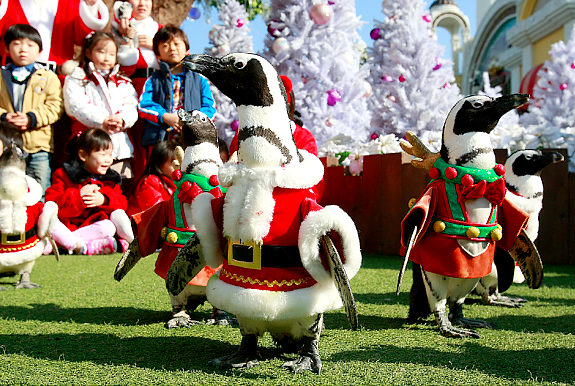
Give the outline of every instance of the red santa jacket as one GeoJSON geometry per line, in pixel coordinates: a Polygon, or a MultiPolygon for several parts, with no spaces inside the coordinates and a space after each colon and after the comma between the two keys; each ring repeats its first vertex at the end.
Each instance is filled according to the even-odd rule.
{"type": "Polygon", "coordinates": [[[143,211],[153,206],[158,203],[169,199],[172,195],[176,188],[173,181],[164,175],[158,176],[151,174],[141,179],[136,188],[128,204],[127,214],[130,215],[143,211]]]}
{"type": "Polygon", "coordinates": [[[111,212],[118,209],[126,210],[127,206],[127,200],[120,187],[121,178],[118,173],[110,169],[105,176],[92,175],[85,170],[77,161],[70,164],[66,164],[54,172],[52,176],[52,185],[46,190],[45,197],[46,201],[54,201],[58,206],[58,218],[72,231],[76,229],[93,223],[101,220],[108,219],[111,212]],[[108,199],[108,203],[101,206],[89,208],[86,207],[80,195],[80,191],[83,186],[92,183],[100,186],[100,192],[108,199]]]}
{"type": "MultiPolygon", "coordinates": [[[[0,36],[4,36],[7,29],[14,24],[28,24],[38,29],[42,36],[44,32],[51,33],[49,42],[43,37],[43,51],[48,54],[48,61],[54,61],[58,65],[74,57],[74,44],[81,46],[86,35],[94,30],[102,30],[107,24],[110,17],[104,3],[98,3],[98,18],[89,12],[87,6],[79,0],[54,1],[58,4],[54,12],[47,9],[40,9],[32,2],[28,0],[3,0],[0,4],[0,36]]],[[[0,40],[0,52],[4,53],[5,46],[3,40],[0,40]]]]}
{"type": "MultiPolygon", "coordinates": [[[[527,214],[516,207],[508,200],[503,199],[499,205],[492,205],[490,221],[482,224],[454,220],[453,211],[449,204],[446,191],[446,181],[439,179],[430,183],[424,192],[403,220],[401,226],[402,235],[401,242],[401,253],[405,254],[410,235],[410,231],[415,224],[419,229],[409,257],[414,262],[421,265],[426,271],[451,277],[468,278],[479,278],[488,275],[491,271],[494,253],[495,245],[505,250],[510,249],[521,230],[525,226],[528,218],[527,214]],[[489,243],[488,248],[482,253],[474,257],[465,252],[456,240],[462,238],[485,241],[489,243]],[[481,234],[474,238],[465,235],[465,230],[471,226],[481,230],[481,234]],[[464,235],[450,234],[454,226],[448,224],[455,224],[464,235]],[[502,232],[496,238],[491,235],[496,227],[502,232]]],[[[457,205],[463,210],[463,215],[467,218],[462,199],[457,205]]],[[[460,199],[461,191],[457,187],[457,194],[460,199]]]]}
{"type": "Polygon", "coordinates": [[[42,212],[44,205],[41,201],[26,208],[26,212],[27,220],[25,226],[25,231],[23,237],[19,240],[13,238],[17,235],[2,235],[0,243],[0,253],[18,252],[35,246],[40,240],[37,235],[36,225],[39,217],[42,212]],[[6,239],[6,245],[2,242],[6,239]]]}

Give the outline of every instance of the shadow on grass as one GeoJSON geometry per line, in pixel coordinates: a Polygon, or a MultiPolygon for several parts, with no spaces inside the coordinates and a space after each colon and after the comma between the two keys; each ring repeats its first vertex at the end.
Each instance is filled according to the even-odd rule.
{"type": "MultiPolygon", "coordinates": [[[[73,321],[77,323],[103,324],[122,325],[145,325],[150,324],[163,323],[167,321],[171,314],[168,310],[164,311],[155,311],[146,309],[131,307],[105,307],[83,308],[64,308],[59,305],[51,303],[45,304],[30,304],[26,306],[0,306],[0,318],[13,319],[24,321],[33,320],[50,322],[59,321],[73,321]]],[[[197,312],[192,314],[192,317],[205,318],[209,314],[205,313],[197,312]]]]}
{"type": "Polygon", "coordinates": [[[567,363],[575,363],[575,351],[567,348],[548,348],[536,350],[501,350],[482,346],[469,339],[462,347],[462,353],[445,352],[431,348],[413,347],[399,347],[392,345],[382,345],[358,351],[351,350],[339,352],[330,356],[329,360],[346,362],[353,361],[365,361],[366,357],[385,363],[399,363],[427,365],[437,368],[443,367],[467,371],[471,369],[489,375],[500,377],[512,382],[519,382],[536,381],[572,383],[573,379],[572,367],[567,363]]]}

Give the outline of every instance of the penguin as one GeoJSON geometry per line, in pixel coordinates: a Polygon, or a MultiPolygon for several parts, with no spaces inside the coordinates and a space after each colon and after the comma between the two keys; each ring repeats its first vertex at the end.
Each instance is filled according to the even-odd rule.
{"type": "Polygon", "coordinates": [[[41,203],[42,189],[39,183],[25,174],[26,166],[26,154],[22,148],[14,143],[10,143],[5,146],[0,157],[0,277],[20,275],[20,279],[16,285],[15,289],[30,289],[39,287],[39,284],[30,281],[30,275],[37,258],[42,256],[44,249],[49,242],[47,238],[57,217],[58,206],[53,202],[41,203]]]}
{"type": "MultiPolygon", "coordinates": [[[[133,215],[132,220],[137,236],[123,255],[116,268],[114,278],[119,282],[143,256],[147,256],[161,248],[154,272],[165,279],[168,270],[176,256],[178,251],[195,231],[195,221],[192,216],[190,204],[197,195],[204,191],[210,191],[214,195],[219,196],[223,194],[217,179],[218,170],[222,163],[219,152],[216,126],[203,112],[196,110],[192,111],[178,110],[177,114],[182,124],[181,139],[185,148],[179,167],[172,176],[177,189],[170,200],[159,203],[143,212],[133,215]]],[[[192,318],[189,314],[206,301],[205,285],[215,269],[205,266],[188,284],[183,292],[176,296],[169,294],[172,306],[172,316],[165,324],[166,328],[190,327],[201,322],[192,318]]],[[[214,309],[207,321],[208,324],[227,324],[234,321],[225,314],[214,309]]]]}
{"type": "MultiPolygon", "coordinates": [[[[525,230],[528,237],[534,242],[538,238],[539,222],[539,214],[542,208],[543,194],[543,183],[540,176],[543,169],[551,164],[563,161],[563,155],[553,151],[543,152],[539,150],[518,150],[510,155],[505,163],[506,175],[505,185],[507,189],[506,198],[528,214],[529,218],[525,230]]],[[[491,273],[485,277],[481,278],[474,292],[480,296],[484,304],[511,307],[520,307],[527,301],[523,298],[503,296],[502,292],[506,291],[512,282],[521,283],[525,280],[523,275],[511,256],[506,251],[496,248],[494,262],[491,273]]]]}
{"type": "Polygon", "coordinates": [[[480,279],[490,272],[496,243],[506,249],[510,249],[527,221],[528,215],[505,200],[504,166],[496,163],[489,135],[503,114],[526,103],[529,97],[523,93],[494,98],[483,96],[468,96],[458,101],[448,113],[443,128],[440,156],[429,171],[432,181],[402,221],[402,253],[413,262],[414,283],[411,290],[409,319],[413,320],[433,312],[442,335],[459,338],[480,336],[473,327],[491,327],[488,322],[463,318],[462,306],[466,297],[475,287],[480,279]],[[449,316],[446,309],[449,304],[449,316]]]}
{"type": "Polygon", "coordinates": [[[227,194],[219,199],[205,193],[199,195],[192,204],[192,212],[197,228],[197,240],[188,242],[172,266],[166,284],[173,294],[179,291],[180,278],[186,270],[176,264],[181,255],[190,254],[183,259],[191,262],[190,267],[202,266],[197,259],[205,260],[211,267],[223,264],[219,272],[207,284],[207,299],[215,306],[237,316],[242,339],[238,352],[212,360],[209,364],[221,368],[248,368],[259,364],[258,338],[268,331],[281,350],[298,352],[296,358],[282,365],[293,372],[308,371],[320,374],[322,364],[318,348],[320,335],[324,327],[323,312],[340,308],[343,303],[320,247],[320,241],[327,233],[333,239],[341,257],[343,269],[350,279],[358,272],[361,262],[358,232],[349,215],[336,206],[320,207],[312,188],[323,178],[323,166],[317,157],[306,151],[297,149],[293,138],[286,93],[282,81],[271,64],[258,54],[234,53],[220,58],[203,55],[193,55],[184,59],[184,66],[205,76],[236,104],[239,120],[237,158],[226,163],[219,170],[219,180],[227,189],[227,194]]]}

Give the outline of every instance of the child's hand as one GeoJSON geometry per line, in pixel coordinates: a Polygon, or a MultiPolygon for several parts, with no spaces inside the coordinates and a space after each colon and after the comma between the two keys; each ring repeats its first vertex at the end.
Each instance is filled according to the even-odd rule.
{"type": "Polygon", "coordinates": [[[115,115],[111,116],[105,118],[102,124],[103,129],[107,131],[107,132],[111,134],[122,131],[124,123],[122,117],[118,114],[115,115]]]}
{"type": "Polygon", "coordinates": [[[180,131],[181,133],[181,123],[180,119],[176,113],[164,113],[162,117],[163,121],[174,130],[179,133],[180,131]]]}
{"type": "Polygon", "coordinates": [[[6,116],[6,121],[16,126],[19,130],[23,131],[27,130],[28,127],[30,123],[30,119],[29,119],[28,115],[25,114],[21,112],[16,112],[14,113],[8,113],[6,116]]]}
{"type": "Polygon", "coordinates": [[[87,208],[94,207],[102,206],[105,202],[106,198],[103,194],[98,191],[95,192],[91,193],[89,193],[82,197],[83,201],[87,208]]]}
{"type": "Polygon", "coordinates": [[[138,46],[150,49],[153,49],[153,37],[148,35],[138,35],[138,46]]]}
{"type": "Polygon", "coordinates": [[[85,195],[87,195],[92,194],[98,191],[99,191],[100,187],[98,185],[94,184],[85,184],[80,190],[80,194],[83,199],[85,195]]]}

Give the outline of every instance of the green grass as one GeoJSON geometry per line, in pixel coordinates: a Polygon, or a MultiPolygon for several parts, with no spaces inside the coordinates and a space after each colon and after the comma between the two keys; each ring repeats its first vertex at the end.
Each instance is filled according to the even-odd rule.
{"type": "MultiPolygon", "coordinates": [[[[0,383],[149,384],[331,384],[453,384],[574,383],[575,376],[575,266],[547,266],[543,287],[530,291],[525,285],[513,286],[507,294],[526,297],[529,301],[524,308],[511,309],[470,304],[465,306],[466,317],[486,319],[497,326],[491,330],[481,329],[482,338],[458,340],[441,337],[431,316],[425,323],[411,325],[405,324],[411,275],[407,272],[400,297],[394,295],[400,261],[398,257],[365,256],[363,267],[352,282],[360,316],[361,330],[350,332],[343,310],[326,314],[326,329],[320,341],[323,369],[321,377],[310,373],[292,374],[279,366],[294,355],[278,354],[268,334],[260,342],[263,359],[260,365],[248,370],[220,371],[206,365],[209,360],[235,351],[241,337],[238,328],[202,325],[180,330],[165,330],[163,324],[169,316],[169,300],[162,280],[153,273],[154,257],[144,258],[120,284],[113,280],[112,274],[119,255],[106,256],[64,256],[58,264],[52,256],[40,257],[32,274],[32,280],[42,285],[41,289],[13,290],[16,278],[0,278],[0,286],[13,287],[0,293],[0,383]]],[[[198,310],[197,317],[206,318],[211,308],[206,304],[198,310]]]]}

